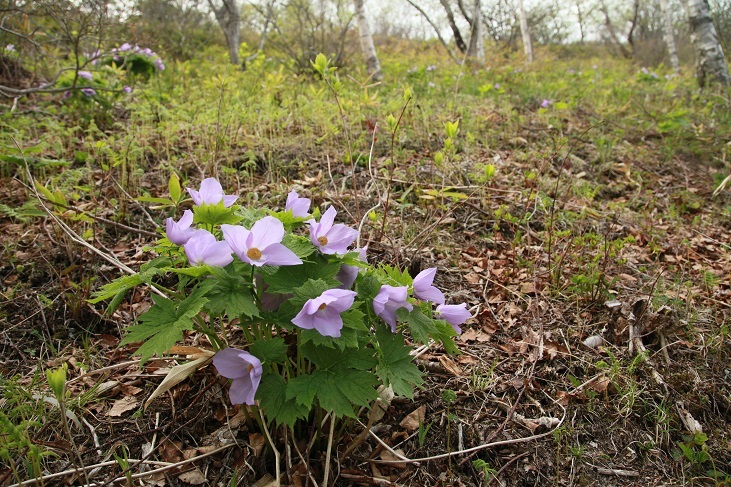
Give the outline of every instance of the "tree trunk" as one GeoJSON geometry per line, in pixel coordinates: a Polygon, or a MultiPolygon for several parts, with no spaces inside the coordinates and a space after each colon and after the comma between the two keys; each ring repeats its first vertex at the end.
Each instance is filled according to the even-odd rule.
{"type": "Polygon", "coordinates": [[[675,73],[680,73],[680,68],[678,54],[674,38],[672,21],[668,7],[667,0],[660,0],[661,9],[663,18],[664,32],[664,36],[671,65],[675,73]]]}
{"type": "Polygon", "coordinates": [[[520,27],[522,36],[524,51],[528,63],[533,63],[533,52],[532,45],[527,19],[525,12],[523,0],[518,1],[520,23],[520,27]]]}
{"type": "Polygon", "coordinates": [[[633,57],[631,52],[626,48],[619,38],[615,30],[609,14],[608,9],[604,0],[600,0],[600,9],[605,19],[605,26],[610,37],[615,46],[619,49],[621,53],[625,58],[630,59],[633,57]]]}
{"type": "Polygon", "coordinates": [[[475,0],[474,13],[472,17],[472,21],[469,47],[467,53],[468,56],[474,58],[479,64],[484,64],[484,45],[482,33],[482,18],[480,0],[475,0]]]}
{"type": "Polygon", "coordinates": [[[450,27],[452,30],[455,41],[458,48],[462,53],[466,53],[467,49],[467,46],[460,32],[455,20],[454,15],[449,4],[449,0],[440,0],[441,4],[445,10],[450,27]]]}
{"type": "Polygon", "coordinates": [[[239,55],[240,37],[240,26],[241,20],[239,6],[236,0],[222,0],[221,6],[217,7],[212,0],[208,0],[209,5],[214,14],[216,19],[224,34],[231,63],[237,65],[240,63],[239,55]]]}
{"type": "Polygon", "coordinates": [[[354,2],[359,31],[361,48],[366,62],[367,70],[371,78],[375,81],[380,81],[383,77],[373,40],[366,15],[364,4],[364,0],[353,0],[354,2]]]}
{"type": "Polygon", "coordinates": [[[697,56],[696,66],[699,85],[702,89],[708,83],[718,82],[726,86],[731,84],[725,57],[715,28],[713,24],[707,0],[687,0],[686,6],[688,13],[690,28],[690,37],[697,56]]]}
{"type": "Polygon", "coordinates": [[[432,27],[439,40],[447,51],[452,60],[457,64],[461,64],[454,54],[450,48],[448,44],[441,34],[437,25],[432,21],[428,15],[419,5],[415,3],[411,0],[406,0],[409,4],[417,10],[432,27]]]}

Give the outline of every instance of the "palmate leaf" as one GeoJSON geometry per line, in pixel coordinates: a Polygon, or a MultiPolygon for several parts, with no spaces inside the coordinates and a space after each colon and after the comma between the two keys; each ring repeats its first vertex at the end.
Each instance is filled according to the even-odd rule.
{"type": "Polygon", "coordinates": [[[363,349],[359,350],[349,349],[342,351],[306,343],[301,349],[305,357],[318,367],[312,374],[302,375],[290,381],[287,390],[287,398],[296,400],[297,404],[310,409],[316,398],[320,407],[339,416],[355,417],[354,406],[367,406],[379,396],[374,388],[378,385],[378,380],[370,371],[376,364],[372,349],[363,349]]]}
{"type": "Polygon", "coordinates": [[[258,340],[251,345],[250,350],[251,354],[252,354],[264,363],[268,363],[272,362],[277,363],[283,363],[287,358],[286,356],[287,346],[283,338],[276,337],[270,339],[262,340],[258,340]]]}
{"type": "Polygon", "coordinates": [[[339,262],[328,262],[325,258],[319,257],[315,257],[311,262],[309,261],[297,266],[281,266],[272,274],[266,275],[267,269],[262,269],[263,280],[269,285],[266,292],[275,293],[290,293],[294,289],[303,285],[309,280],[316,280],[321,279],[326,282],[329,288],[337,287],[341,284],[333,278],[338,273],[340,266],[339,262]]]}
{"type": "Polygon", "coordinates": [[[259,387],[257,390],[256,397],[259,401],[260,406],[266,414],[267,418],[274,421],[277,425],[286,424],[292,429],[297,420],[306,418],[309,412],[310,408],[297,403],[294,398],[288,398],[289,387],[284,378],[277,374],[270,373],[263,376],[259,387]]]}
{"type": "Polygon", "coordinates": [[[205,295],[210,285],[199,285],[191,294],[176,307],[174,302],[164,297],[153,295],[154,305],[140,317],[138,324],[131,326],[120,345],[143,341],[143,345],[136,351],[141,357],[141,365],[155,354],[161,355],[169,351],[172,346],[182,338],[183,331],[195,329],[193,319],[203,308],[207,302],[205,295]]]}
{"type": "Polygon", "coordinates": [[[413,386],[420,386],[423,382],[422,373],[413,362],[413,358],[410,354],[410,348],[405,345],[402,333],[394,334],[387,326],[377,326],[376,335],[378,342],[378,365],[375,372],[386,386],[391,385],[397,395],[413,398],[413,386]]]}
{"type": "Polygon", "coordinates": [[[414,307],[414,309],[410,312],[404,308],[400,308],[395,312],[399,320],[407,323],[411,336],[415,342],[424,344],[428,343],[430,337],[434,337],[438,335],[438,330],[433,319],[426,317],[418,307],[414,307]]]}
{"type": "Polygon", "coordinates": [[[244,278],[238,275],[232,275],[223,270],[217,270],[215,274],[217,278],[215,285],[213,285],[206,295],[208,302],[205,307],[211,314],[219,315],[225,312],[227,316],[230,320],[244,315],[251,318],[260,317],[259,309],[255,301],[252,290],[252,285],[248,283],[244,278]]]}

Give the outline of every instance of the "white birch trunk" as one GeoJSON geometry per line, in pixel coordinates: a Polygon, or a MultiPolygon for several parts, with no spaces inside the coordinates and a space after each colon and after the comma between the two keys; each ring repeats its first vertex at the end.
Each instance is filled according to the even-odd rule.
{"type": "Polygon", "coordinates": [[[688,13],[690,28],[690,38],[696,52],[697,58],[696,65],[699,84],[701,88],[710,83],[717,82],[727,86],[731,85],[728,69],[722,48],[715,28],[713,24],[707,0],[687,0],[686,6],[688,13]]]}
{"type": "Polygon", "coordinates": [[[532,44],[528,27],[527,17],[526,17],[523,0],[519,0],[518,5],[520,25],[523,43],[524,51],[528,64],[533,62],[533,53],[532,44]]]}
{"type": "Polygon", "coordinates": [[[677,49],[674,38],[672,21],[668,7],[667,0],[660,0],[662,14],[664,27],[664,36],[671,65],[675,73],[680,73],[680,67],[677,49]]]}
{"type": "Polygon", "coordinates": [[[365,58],[367,70],[372,79],[379,82],[383,77],[380,65],[365,11],[364,0],[353,0],[355,8],[358,25],[361,49],[365,58]]]}
{"type": "Polygon", "coordinates": [[[482,16],[480,0],[475,0],[474,11],[472,18],[472,27],[470,37],[470,42],[468,50],[468,56],[473,57],[480,64],[484,64],[484,44],[483,37],[482,16]]]}

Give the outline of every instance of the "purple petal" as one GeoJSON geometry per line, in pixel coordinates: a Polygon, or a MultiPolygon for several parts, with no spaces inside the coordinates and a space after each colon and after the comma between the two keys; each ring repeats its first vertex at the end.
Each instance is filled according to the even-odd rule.
{"type": "Polygon", "coordinates": [[[314,329],[314,313],[310,313],[307,305],[313,300],[309,300],[296,316],[291,321],[297,326],[304,329],[314,329]]]}
{"type": "Polygon", "coordinates": [[[286,202],[285,211],[292,211],[294,217],[301,218],[306,217],[309,213],[309,209],[311,201],[309,198],[300,198],[296,191],[292,190],[288,195],[286,202]]]}
{"type": "Polygon", "coordinates": [[[271,216],[267,216],[257,221],[251,228],[251,236],[247,244],[262,251],[262,252],[271,245],[281,243],[283,237],[285,233],[284,227],[281,221],[271,216]]]}
{"type": "Polygon", "coordinates": [[[185,252],[189,261],[192,265],[208,264],[209,265],[222,267],[229,264],[234,259],[231,255],[231,248],[226,241],[218,242],[215,237],[208,230],[200,229],[194,232],[188,241],[184,246],[185,252]]]}
{"type": "Polygon", "coordinates": [[[291,250],[282,244],[272,244],[265,249],[262,255],[261,264],[251,263],[257,265],[286,266],[302,264],[302,260],[291,250]]]}
{"type": "Polygon", "coordinates": [[[200,188],[200,195],[203,201],[210,204],[216,204],[223,199],[223,190],[221,185],[219,181],[214,178],[207,178],[202,181],[200,188]]]}
{"type": "Polygon", "coordinates": [[[247,369],[248,363],[244,361],[241,356],[242,350],[231,348],[225,348],[217,352],[213,359],[213,363],[218,373],[224,377],[231,379],[241,378],[248,375],[248,371],[247,369]]]}
{"type": "Polygon", "coordinates": [[[203,263],[211,266],[224,267],[233,261],[232,250],[226,241],[216,241],[218,242],[212,243],[203,250],[200,258],[203,263]]]}
{"type": "Polygon", "coordinates": [[[359,268],[357,266],[353,266],[345,264],[341,265],[339,272],[335,277],[335,279],[342,283],[342,288],[346,289],[351,287],[355,281],[359,272],[359,268]]]}
{"type": "Polygon", "coordinates": [[[315,329],[322,335],[336,338],[341,336],[341,330],[343,327],[342,319],[337,310],[329,306],[324,309],[319,311],[314,316],[313,314],[314,320],[313,321],[315,329]]]}
{"type": "Polygon", "coordinates": [[[353,291],[340,289],[330,289],[325,291],[322,295],[323,298],[330,298],[330,302],[327,303],[327,307],[336,310],[339,314],[349,309],[353,305],[355,297],[357,293],[353,291]]]}
{"type": "Polygon", "coordinates": [[[414,289],[424,289],[432,285],[435,276],[437,271],[437,267],[432,267],[434,268],[429,268],[422,271],[415,277],[413,281],[413,285],[414,289]]]}
{"type": "Polygon", "coordinates": [[[458,305],[441,305],[436,308],[436,313],[437,317],[446,321],[454,328],[457,333],[461,333],[461,329],[460,325],[464,324],[471,317],[471,313],[466,308],[466,303],[462,303],[458,305]]]}
{"type": "Polygon", "coordinates": [[[322,216],[319,223],[319,229],[321,233],[318,236],[325,234],[330,230],[333,225],[337,210],[331,205],[325,212],[322,216]]]}
{"type": "Polygon", "coordinates": [[[254,405],[255,403],[254,399],[256,390],[249,377],[241,377],[243,378],[234,379],[231,384],[229,391],[229,396],[232,404],[236,405],[241,404],[254,405]]]}
{"type": "Polygon", "coordinates": [[[234,195],[224,195],[223,197],[224,207],[228,208],[234,204],[238,198],[238,196],[234,195]]]}

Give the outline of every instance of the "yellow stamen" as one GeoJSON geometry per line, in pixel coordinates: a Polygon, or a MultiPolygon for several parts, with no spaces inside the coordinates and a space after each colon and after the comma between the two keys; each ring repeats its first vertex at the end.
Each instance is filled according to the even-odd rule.
{"type": "Polygon", "coordinates": [[[251,248],[247,251],[246,255],[252,260],[257,260],[261,258],[262,254],[262,252],[257,248],[251,248]]]}
{"type": "Polygon", "coordinates": [[[328,240],[327,237],[323,236],[322,236],[317,239],[320,244],[320,245],[324,246],[328,244],[328,240]]]}

